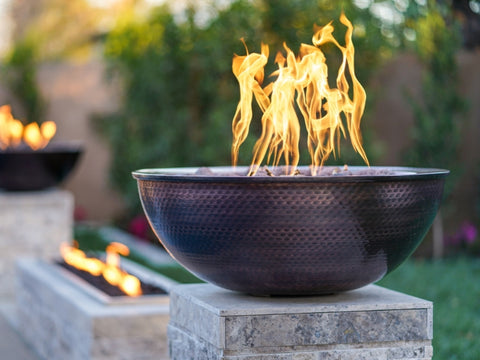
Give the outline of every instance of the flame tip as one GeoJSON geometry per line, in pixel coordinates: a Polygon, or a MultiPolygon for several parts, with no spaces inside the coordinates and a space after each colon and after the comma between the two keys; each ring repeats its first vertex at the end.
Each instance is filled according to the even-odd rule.
{"type": "MultiPolygon", "coordinates": [[[[347,121],[347,126],[353,148],[357,151],[368,165],[368,160],[362,147],[359,126],[366,99],[365,91],[354,74],[354,50],[352,40],[352,25],[342,10],[340,21],[348,27],[344,46],[340,45],[332,34],[334,29],[331,21],[323,27],[314,26],[315,32],[312,38],[313,45],[301,44],[300,53],[296,57],[284,41],[283,46],[287,54],[286,58],[280,51],[274,59],[279,68],[269,76],[277,76],[276,81],[262,88],[260,86],[263,80],[263,69],[266,64],[265,59],[258,61],[259,54],[252,53],[242,58],[242,63],[238,66],[238,60],[234,59],[234,73],[240,84],[240,101],[234,118],[232,156],[236,163],[238,149],[247,137],[252,115],[251,103],[254,97],[263,112],[262,121],[262,134],[254,146],[254,154],[249,176],[255,175],[259,166],[266,156],[269,164],[271,158],[276,166],[283,157],[286,165],[295,168],[299,160],[299,147],[300,124],[294,105],[299,108],[307,129],[308,137],[307,143],[312,160],[313,169],[320,168],[331,154],[336,157],[340,150],[339,142],[341,134],[346,138],[346,130],[343,121],[347,121]],[[320,47],[327,42],[333,43],[343,53],[343,61],[338,71],[337,80],[337,88],[330,88],[328,82],[328,70],[325,57],[320,47]],[[352,82],[353,96],[350,98],[350,85],[348,80],[352,82]]],[[[265,58],[264,48],[268,49],[262,42],[262,54],[265,58]]]]}
{"type": "Polygon", "coordinates": [[[20,120],[14,118],[12,114],[10,105],[7,104],[0,107],[0,148],[2,149],[18,147],[24,141],[32,150],[38,150],[46,147],[55,134],[56,132],[56,124],[52,121],[43,122],[39,127],[39,124],[34,122],[28,124],[24,126],[20,120]]]}

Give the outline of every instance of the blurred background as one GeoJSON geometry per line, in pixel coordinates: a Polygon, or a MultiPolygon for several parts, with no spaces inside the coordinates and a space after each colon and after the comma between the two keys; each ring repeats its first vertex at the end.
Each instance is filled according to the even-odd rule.
{"type": "MultiPolygon", "coordinates": [[[[327,1],[323,0],[214,0],[210,1],[110,0],[0,0],[0,105],[11,104],[14,116],[25,122],[53,120],[58,124],[56,140],[79,140],[86,147],[81,162],[64,186],[75,195],[77,221],[116,225],[148,239],[152,238],[142,214],[135,183],[130,174],[133,170],[149,167],[230,165],[231,123],[239,97],[238,85],[231,69],[232,55],[245,53],[242,37],[251,51],[260,51],[261,41],[270,45],[270,72],[274,70],[273,59],[284,40],[296,53],[300,43],[311,43],[314,24],[323,25],[333,20],[337,39],[342,39],[345,30],[338,20],[342,9],[355,26],[353,39],[356,50],[356,73],[368,93],[367,107],[362,123],[364,146],[371,164],[446,168],[451,170],[442,207],[442,251],[480,253],[480,243],[477,230],[480,223],[480,41],[480,0],[384,0],[327,1]]],[[[339,158],[329,160],[330,164],[363,165],[361,158],[346,143],[339,158]]],[[[251,134],[241,149],[240,164],[249,165],[253,145],[261,128],[252,124],[251,134]]],[[[333,47],[325,52],[334,72],[339,60],[339,53],[333,47]]],[[[433,255],[430,236],[418,254],[433,255]]],[[[300,162],[308,165],[310,161],[305,149],[300,162]]]]}

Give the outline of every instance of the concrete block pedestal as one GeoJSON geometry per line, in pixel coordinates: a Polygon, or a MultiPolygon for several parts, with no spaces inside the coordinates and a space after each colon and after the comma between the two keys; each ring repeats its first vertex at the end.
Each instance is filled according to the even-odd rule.
{"type": "Polygon", "coordinates": [[[363,359],[386,360],[426,360],[432,358],[433,317],[433,306],[431,302],[372,285],[357,290],[335,295],[312,297],[254,297],[225,290],[209,284],[175,286],[170,295],[170,319],[168,330],[170,356],[172,360],[194,359],[199,360],[359,360],[363,359]]]}
{"type": "Polygon", "coordinates": [[[47,259],[59,255],[59,247],[62,242],[68,242],[72,240],[73,224],[73,212],[74,202],[73,195],[69,192],[56,189],[43,190],[45,191],[27,192],[6,192],[0,191],[0,298],[13,299],[14,295],[14,278],[15,260],[20,257],[31,256],[47,259]]]}

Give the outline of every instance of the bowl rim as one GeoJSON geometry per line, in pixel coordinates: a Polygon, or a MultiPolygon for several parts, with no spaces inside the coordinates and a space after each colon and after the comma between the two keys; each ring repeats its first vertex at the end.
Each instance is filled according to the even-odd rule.
{"type": "MultiPolygon", "coordinates": [[[[259,175],[251,177],[240,174],[235,176],[231,174],[232,170],[244,174],[248,172],[249,166],[212,166],[207,168],[217,174],[213,175],[194,174],[202,167],[149,168],[136,170],[132,172],[132,177],[139,181],[167,181],[196,182],[229,183],[306,183],[371,182],[384,181],[442,179],[446,177],[450,172],[449,170],[437,168],[424,168],[397,166],[349,166],[349,170],[353,172],[370,169],[381,170],[388,170],[394,172],[393,174],[364,174],[342,175],[337,174],[332,176],[265,176],[259,175]],[[231,173],[229,174],[221,175],[223,173],[231,173]]],[[[339,166],[323,166],[326,168],[339,168],[339,166]]],[[[308,169],[308,166],[299,166],[300,169],[308,169]]]]}
{"type": "Polygon", "coordinates": [[[71,153],[83,153],[85,147],[82,141],[75,140],[70,141],[53,141],[48,144],[45,148],[34,150],[24,144],[14,148],[8,148],[0,151],[0,156],[29,156],[35,154],[48,154],[71,153]]]}

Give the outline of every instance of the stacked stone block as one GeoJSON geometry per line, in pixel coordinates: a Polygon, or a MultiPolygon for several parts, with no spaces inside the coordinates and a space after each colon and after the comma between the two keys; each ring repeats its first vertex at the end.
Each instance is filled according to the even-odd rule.
{"type": "Polygon", "coordinates": [[[0,192],[0,298],[9,300],[14,298],[14,266],[16,259],[26,256],[33,256],[45,259],[59,256],[60,243],[72,241],[73,223],[73,212],[74,202],[72,194],[62,190],[53,189],[44,191],[30,192],[0,192]]]}
{"type": "Polygon", "coordinates": [[[254,297],[227,291],[208,284],[176,286],[171,293],[170,323],[168,329],[170,351],[172,360],[194,359],[199,360],[359,360],[364,359],[387,360],[426,360],[432,358],[432,303],[373,285],[358,290],[336,295],[316,297],[254,297]]]}

